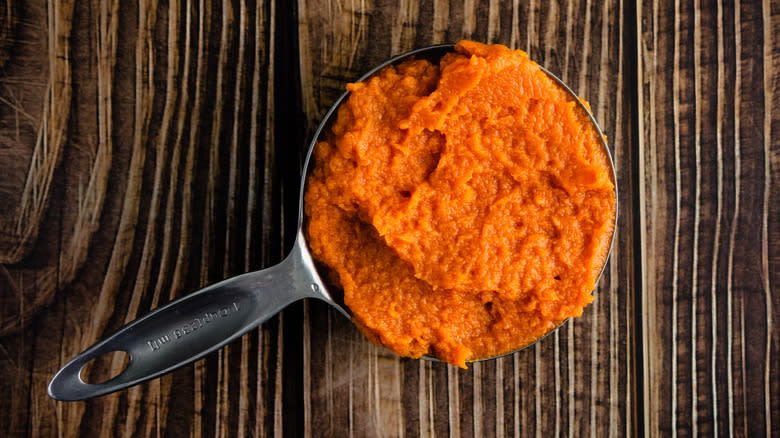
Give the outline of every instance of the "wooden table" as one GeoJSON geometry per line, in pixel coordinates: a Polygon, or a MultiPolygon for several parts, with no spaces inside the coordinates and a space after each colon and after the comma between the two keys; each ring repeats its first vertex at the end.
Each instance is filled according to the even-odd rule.
{"type": "MultiPolygon", "coordinates": [[[[16,0],[7,20],[0,13],[0,62],[9,55],[0,71],[0,421],[0,436],[89,436],[475,436],[780,435],[780,1],[619,1],[375,1],[103,0],[16,0]],[[462,38],[501,43],[524,50],[587,98],[608,136],[617,168],[620,200],[617,239],[592,307],[531,349],[462,370],[438,363],[401,359],[367,342],[351,323],[320,302],[299,302],[220,352],[161,379],[118,394],[80,403],[56,403],[45,394],[48,381],[66,360],[125,323],[178,296],[228,276],[274,264],[289,250],[296,232],[300,164],[314,126],[345,85],[378,62],[408,49],[462,38]],[[15,22],[9,51],[3,22],[15,22]]],[[[93,368],[98,377],[122,366],[121,360],[106,360],[93,368]]]]}

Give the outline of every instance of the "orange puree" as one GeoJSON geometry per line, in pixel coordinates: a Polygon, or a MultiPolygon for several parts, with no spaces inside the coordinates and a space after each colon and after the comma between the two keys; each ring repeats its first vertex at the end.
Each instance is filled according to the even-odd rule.
{"type": "Polygon", "coordinates": [[[404,356],[432,355],[465,368],[466,361],[507,353],[533,342],[569,317],[578,316],[592,299],[591,293],[608,252],[614,225],[616,200],[610,164],[588,115],[572,97],[521,51],[512,51],[503,46],[463,41],[436,66],[425,60],[413,60],[385,69],[367,81],[346,86],[351,93],[326,139],[315,146],[315,165],[305,196],[309,245],[315,257],[329,267],[344,291],[344,300],[359,327],[371,339],[404,356]]]}

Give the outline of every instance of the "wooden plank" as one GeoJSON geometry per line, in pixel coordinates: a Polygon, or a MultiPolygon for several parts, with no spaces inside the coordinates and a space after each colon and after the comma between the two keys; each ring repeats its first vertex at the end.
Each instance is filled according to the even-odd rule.
{"type": "Polygon", "coordinates": [[[643,218],[642,228],[645,324],[645,406],[647,435],[681,436],[702,435],[772,436],[778,434],[779,373],[777,315],[780,299],[776,290],[780,244],[777,238],[777,179],[780,138],[777,133],[778,41],[778,6],[765,2],[696,1],[642,2],[639,63],[640,85],[639,113],[643,115],[639,141],[644,175],[640,189],[643,218]]]}
{"type": "MultiPolygon", "coordinates": [[[[273,113],[274,2],[187,0],[123,2],[97,0],[76,3],[74,32],[67,30],[61,38],[72,44],[74,96],[67,146],[53,183],[53,199],[40,228],[40,236],[30,256],[17,265],[2,265],[3,339],[2,370],[8,371],[3,388],[20,396],[1,400],[0,429],[10,434],[127,436],[136,435],[254,436],[274,433],[273,410],[281,411],[282,382],[274,383],[274,375],[281,375],[279,320],[274,320],[221,353],[167,377],[118,394],[83,403],[56,403],[46,395],[45,386],[60,364],[131,319],[182,294],[232,274],[273,264],[282,258],[279,167],[276,158],[273,113]],[[51,290],[41,290],[41,281],[51,277],[51,290]]],[[[72,2],[58,1],[26,4],[21,13],[42,18],[41,33],[48,15],[72,2]]],[[[111,361],[93,367],[91,378],[99,379],[123,364],[111,361]]],[[[38,84],[18,85],[26,100],[38,84]]],[[[34,53],[7,60],[8,73],[19,62],[34,53]]],[[[38,49],[30,45],[17,47],[16,54],[38,49]]],[[[55,62],[71,61],[65,54],[55,62]]],[[[32,147],[20,140],[18,148],[32,147]]]]}
{"type": "Polygon", "coordinates": [[[474,365],[467,372],[437,363],[420,364],[372,347],[348,321],[318,302],[309,304],[310,344],[305,347],[304,379],[311,381],[311,393],[304,394],[311,409],[312,433],[330,435],[448,435],[452,436],[493,435],[581,436],[588,433],[597,436],[633,434],[634,430],[633,323],[633,244],[631,110],[624,36],[632,27],[622,2],[554,2],[548,3],[407,1],[395,2],[371,1],[345,4],[331,1],[298,2],[303,107],[311,130],[346,84],[391,55],[420,46],[466,38],[499,43],[527,50],[533,59],[545,65],[590,101],[612,144],[620,183],[620,223],[611,261],[596,293],[596,300],[583,317],[570,322],[534,347],[506,358],[474,365]],[[375,397],[379,385],[400,389],[400,400],[375,397]]]}

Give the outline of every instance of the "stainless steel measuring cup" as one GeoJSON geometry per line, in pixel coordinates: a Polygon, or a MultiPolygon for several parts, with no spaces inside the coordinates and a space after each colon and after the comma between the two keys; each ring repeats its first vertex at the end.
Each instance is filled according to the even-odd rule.
{"type": "MultiPolygon", "coordinates": [[[[291,252],[281,263],[266,269],[237,276],[204,288],[165,305],[130,323],[69,361],[53,378],[48,388],[49,395],[55,399],[65,401],[76,401],[112,393],[160,376],[200,359],[252,330],[290,304],[304,298],[317,298],[333,306],[348,318],[352,318],[340,295],[329,289],[318,273],[309,251],[303,231],[304,218],[303,201],[307,177],[313,167],[312,152],[317,141],[331,125],[339,107],[350,93],[346,92],[340,96],[325,115],[314,135],[307,154],[302,175],[297,236],[291,252]],[[91,361],[113,351],[125,351],[130,358],[125,371],[103,383],[86,383],[81,376],[82,369],[91,361]]],[[[444,44],[417,49],[392,58],[363,75],[358,81],[364,81],[388,65],[397,64],[411,58],[426,59],[436,63],[445,54],[454,51],[454,44],[444,44]]],[[[561,81],[544,68],[543,70],[576,98],[575,94],[561,81]]],[[[604,148],[612,165],[614,182],[614,168],[609,150],[604,142],[604,148]]],[[[601,135],[601,130],[591,115],[594,126],[601,135]]],[[[576,101],[590,114],[577,97],[576,101]]]]}

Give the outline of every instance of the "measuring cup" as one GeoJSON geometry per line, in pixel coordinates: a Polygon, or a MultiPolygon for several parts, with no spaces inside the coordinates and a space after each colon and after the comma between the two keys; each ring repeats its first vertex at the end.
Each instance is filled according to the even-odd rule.
{"type": "MultiPolygon", "coordinates": [[[[247,333],[295,301],[306,298],[320,299],[334,307],[347,318],[352,318],[341,296],[335,289],[332,294],[318,273],[308,248],[303,231],[304,211],[303,201],[307,177],[312,169],[312,152],[317,141],[334,120],[339,106],[350,95],[347,91],[336,100],[323,118],[312,139],[303,169],[299,206],[298,232],[291,252],[281,263],[266,269],[233,277],[202,289],[169,303],[130,323],[75,357],[54,376],[48,388],[49,395],[56,400],[77,401],[112,393],[161,376],[200,359],[247,333]],[[118,375],[102,383],[86,383],[81,377],[81,371],[91,360],[115,351],[124,351],[130,356],[126,369],[118,375]]],[[[386,66],[400,63],[410,58],[427,59],[437,64],[441,57],[455,49],[453,43],[417,49],[392,58],[369,71],[357,81],[364,81],[386,66]]],[[[565,84],[545,69],[542,69],[572,94],[590,116],[589,111],[565,84]]],[[[604,142],[604,147],[616,178],[609,150],[604,142]]],[[[591,115],[595,129],[601,134],[601,130],[591,115]]]]}

